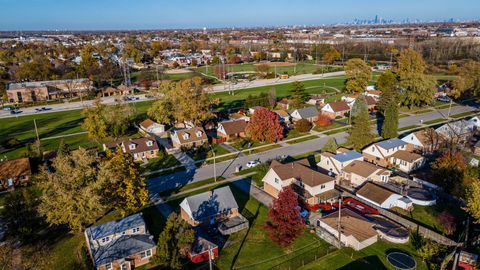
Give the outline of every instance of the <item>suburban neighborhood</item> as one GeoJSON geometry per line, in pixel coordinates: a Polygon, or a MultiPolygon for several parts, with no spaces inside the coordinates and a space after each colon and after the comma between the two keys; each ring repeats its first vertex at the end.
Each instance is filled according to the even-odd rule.
{"type": "MultiPolygon", "coordinates": [[[[218,16],[226,25],[200,27],[204,14],[213,15],[212,3],[165,3],[150,1],[126,9],[123,1],[110,5],[85,1],[105,14],[105,28],[98,23],[80,24],[83,28],[69,27],[70,20],[88,17],[81,15],[63,16],[55,28],[47,27],[50,22],[37,18],[38,29],[9,16],[0,19],[0,71],[0,269],[24,270],[37,269],[123,270],[144,269],[267,269],[276,270],[343,269],[479,269],[480,241],[480,21],[462,16],[479,5],[460,3],[448,18],[430,20],[429,13],[439,12],[432,0],[430,10],[409,0],[407,5],[424,17],[416,20],[394,18],[390,3],[376,3],[388,19],[379,17],[307,24],[308,8],[321,10],[319,4],[301,1],[286,9],[305,19],[281,27],[282,18],[291,20],[280,2],[267,1],[273,14],[264,21],[253,6],[266,4],[244,0],[251,10],[228,3],[215,8],[226,14],[235,9],[231,17],[218,16]],[[145,27],[150,8],[175,10],[165,18],[154,17],[156,23],[145,27]],[[254,16],[249,27],[231,20],[243,13],[254,16]],[[171,18],[175,14],[187,21],[196,20],[191,28],[171,18]],[[125,22],[117,26],[110,25],[113,13],[125,22]],[[145,12],[145,17],[132,22],[137,11],[145,12]],[[196,14],[183,11],[196,7],[196,14]]],[[[32,13],[35,9],[27,4],[1,3],[19,17],[22,9],[32,13]]],[[[345,4],[325,2],[325,9],[339,17],[345,16],[338,7],[345,4]]],[[[351,4],[352,15],[368,17],[356,2],[351,4]]],[[[66,3],[54,9],[77,8],[76,4],[66,3]]],[[[91,17],[99,19],[97,10],[91,17]]]]}

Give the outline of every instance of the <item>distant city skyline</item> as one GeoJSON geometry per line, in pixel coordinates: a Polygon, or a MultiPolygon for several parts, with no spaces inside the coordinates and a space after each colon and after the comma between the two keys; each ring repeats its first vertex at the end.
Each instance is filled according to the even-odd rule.
{"type": "Polygon", "coordinates": [[[451,19],[466,21],[479,19],[480,1],[458,0],[453,2],[445,0],[404,0],[400,2],[373,0],[316,1],[302,0],[293,1],[281,0],[248,0],[238,1],[235,5],[228,1],[221,2],[212,0],[197,1],[191,0],[176,1],[144,0],[131,1],[125,0],[70,0],[66,1],[54,0],[0,0],[0,31],[23,30],[124,30],[147,29],[192,28],[250,27],[298,25],[314,25],[352,23],[361,21],[378,23],[387,22],[396,22],[420,20],[425,22],[432,21],[447,21],[451,19]]]}

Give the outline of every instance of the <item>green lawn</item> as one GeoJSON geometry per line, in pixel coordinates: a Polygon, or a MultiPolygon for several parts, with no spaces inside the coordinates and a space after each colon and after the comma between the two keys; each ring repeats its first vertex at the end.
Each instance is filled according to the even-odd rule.
{"type": "Polygon", "coordinates": [[[308,132],[299,132],[298,130],[294,129],[290,130],[289,129],[287,136],[283,139],[285,140],[292,139],[298,137],[303,136],[308,134],[308,132]]]}
{"type": "Polygon", "coordinates": [[[435,119],[428,121],[424,122],[425,125],[430,125],[445,121],[446,121],[446,119],[440,118],[436,119],[435,119]]]}
{"type": "Polygon", "coordinates": [[[421,109],[423,110],[414,111],[414,114],[418,115],[419,114],[424,114],[432,111],[432,109],[421,109]]]}
{"type": "Polygon", "coordinates": [[[277,144],[272,144],[274,145],[270,145],[263,147],[244,152],[246,154],[250,155],[272,150],[278,148],[282,147],[281,146],[277,144]]]}
{"type": "Polygon", "coordinates": [[[336,122],[334,122],[330,125],[326,126],[315,126],[313,129],[313,130],[318,132],[322,132],[333,129],[342,127],[345,126],[341,124],[336,122]]]}
{"type": "Polygon", "coordinates": [[[244,169],[237,173],[235,174],[238,175],[244,175],[253,172],[255,172],[255,174],[249,177],[254,182],[256,186],[260,187],[264,186],[262,180],[268,171],[270,167],[270,164],[264,163],[263,163],[255,167],[244,169]]]}
{"type": "Polygon", "coordinates": [[[176,166],[181,164],[173,155],[167,154],[163,152],[159,152],[159,157],[152,159],[150,159],[148,163],[144,166],[142,166],[142,170],[143,172],[154,171],[171,167],[176,166]]]}
{"type": "Polygon", "coordinates": [[[398,208],[394,208],[391,210],[410,220],[412,220],[424,226],[440,233],[442,233],[442,229],[440,221],[438,220],[438,216],[445,210],[455,217],[458,222],[462,222],[465,216],[465,212],[459,206],[452,203],[440,202],[433,206],[423,206],[415,205],[413,212],[408,212],[404,210],[398,208]]]}
{"type": "Polygon", "coordinates": [[[319,260],[299,269],[304,270],[333,270],[337,269],[348,270],[370,270],[393,269],[386,259],[386,254],[387,254],[393,251],[402,251],[413,255],[417,263],[417,269],[422,270],[426,270],[427,267],[420,257],[415,255],[413,248],[408,244],[403,245],[397,244],[393,244],[378,240],[378,242],[370,246],[359,251],[356,251],[350,248],[344,248],[323,257],[319,260]]]}
{"type": "MultiPolygon", "coordinates": [[[[305,63],[297,63],[295,68],[294,64],[287,66],[280,66],[276,67],[276,72],[279,74],[283,74],[296,75],[301,74],[314,73],[319,68],[313,64],[305,63]]],[[[255,64],[251,63],[246,63],[242,64],[230,64],[225,68],[230,72],[255,72],[256,68],[255,64]]],[[[196,69],[197,72],[203,73],[211,76],[215,76],[214,69],[211,65],[207,67],[203,66],[196,69]]],[[[270,66],[270,72],[275,72],[275,68],[270,66]]],[[[328,67],[324,72],[329,72],[328,67]]]]}
{"type": "Polygon", "coordinates": [[[477,113],[473,111],[471,112],[467,112],[451,115],[449,116],[452,118],[461,118],[476,114],[477,113]]]}
{"type": "Polygon", "coordinates": [[[302,138],[297,139],[287,142],[289,144],[294,144],[303,142],[311,140],[316,139],[319,137],[315,135],[310,135],[312,136],[309,136],[302,138]]]}
{"type": "MultiPolygon", "coordinates": [[[[211,95],[212,98],[217,98],[220,100],[220,104],[216,107],[217,109],[236,108],[244,106],[244,100],[250,95],[257,95],[263,92],[267,92],[272,89],[276,89],[277,98],[287,97],[291,94],[291,90],[293,89],[292,83],[282,84],[269,86],[265,86],[247,89],[235,90],[234,95],[232,95],[227,92],[216,93],[211,95]]],[[[332,89],[328,88],[323,87],[333,87],[337,89],[342,90],[344,86],[345,76],[339,76],[339,77],[315,80],[307,81],[302,82],[306,89],[305,93],[312,94],[324,94],[326,89],[332,89]]]]}
{"type": "Polygon", "coordinates": [[[218,182],[219,185],[224,183],[221,182],[225,179],[223,176],[218,176],[215,182],[215,180],[213,177],[211,178],[185,185],[176,189],[164,191],[165,192],[160,193],[161,196],[170,195],[172,195],[190,190],[211,184],[218,182]]]}
{"type": "Polygon", "coordinates": [[[350,129],[350,127],[343,127],[345,128],[341,128],[336,130],[328,131],[323,134],[327,135],[331,135],[340,133],[349,131],[350,129]]]}
{"type": "MultiPolygon", "coordinates": [[[[194,161],[201,160],[207,159],[213,157],[213,155],[212,150],[208,147],[201,147],[196,150],[192,150],[187,152],[187,153],[194,161]]],[[[216,156],[218,156],[230,153],[230,152],[219,145],[217,144],[213,144],[212,146],[216,156]]]]}
{"type": "Polygon", "coordinates": [[[409,125],[411,126],[402,127],[404,128],[399,128],[398,131],[403,131],[411,129],[419,128],[421,126],[415,125],[409,125]]]}

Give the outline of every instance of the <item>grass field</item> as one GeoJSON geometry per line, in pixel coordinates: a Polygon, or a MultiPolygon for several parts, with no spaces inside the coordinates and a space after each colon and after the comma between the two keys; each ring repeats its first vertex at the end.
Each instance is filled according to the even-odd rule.
{"type": "MultiPolygon", "coordinates": [[[[319,67],[313,64],[307,63],[297,63],[296,66],[293,63],[288,65],[277,66],[276,69],[277,74],[287,74],[291,76],[294,75],[314,73],[319,67]]],[[[256,64],[250,63],[246,63],[244,64],[229,64],[226,68],[227,72],[256,72],[256,64]]],[[[214,72],[214,68],[211,66],[207,67],[203,66],[196,69],[196,72],[206,74],[210,76],[215,76],[214,72]]],[[[275,67],[271,66],[270,68],[270,72],[275,72],[275,67]]]]}
{"type": "Polygon", "coordinates": [[[295,144],[311,140],[316,139],[319,137],[315,135],[310,135],[312,136],[308,136],[303,138],[295,139],[286,143],[290,144],[295,144]]]}
{"type": "Polygon", "coordinates": [[[299,269],[304,270],[332,270],[336,269],[349,270],[370,270],[393,269],[386,259],[387,254],[392,251],[402,251],[413,255],[417,263],[417,270],[427,270],[427,267],[420,257],[415,255],[413,248],[408,244],[403,245],[397,244],[393,244],[378,240],[378,242],[370,246],[359,251],[356,251],[350,248],[345,248],[334,252],[313,263],[309,264],[299,269]]]}
{"type": "Polygon", "coordinates": [[[471,112],[467,112],[456,114],[450,116],[451,118],[455,118],[456,119],[461,118],[472,115],[476,114],[477,113],[473,111],[471,112]]]}
{"type": "Polygon", "coordinates": [[[434,124],[441,122],[446,121],[446,119],[440,118],[436,119],[435,119],[428,121],[424,122],[425,125],[429,125],[434,124]]]}
{"type": "Polygon", "coordinates": [[[404,128],[399,128],[398,131],[401,131],[399,132],[411,129],[419,128],[421,126],[415,125],[409,125],[411,126],[402,127],[404,128]]]}

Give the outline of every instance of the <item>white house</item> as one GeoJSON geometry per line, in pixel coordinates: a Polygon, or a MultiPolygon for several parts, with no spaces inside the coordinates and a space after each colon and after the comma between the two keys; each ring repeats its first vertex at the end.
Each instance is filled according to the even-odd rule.
{"type": "Polygon", "coordinates": [[[283,164],[275,160],[273,160],[267,173],[262,180],[264,184],[264,191],[272,196],[272,197],[277,198],[279,193],[284,187],[291,186],[302,199],[308,204],[313,205],[335,198],[338,194],[334,188],[335,186],[335,179],[325,174],[323,174],[311,168],[307,159],[284,164],[283,164]]]}
{"type": "Polygon", "coordinates": [[[424,165],[425,161],[424,157],[418,154],[409,152],[407,151],[401,150],[394,153],[394,154],[390,156],[390,162],[392,166],[396,167],[401,171],[407,173],[408,173],[421,167],[424,165]]]}
{"type": "Polygon", "coordinates": [[[440,144],[439,136],[433,128],[427,128],[429,129],[418,130],[420,131],[413,132],[404,136],[402,140],[412,146],[413,150],[417,150],[423,153],[431,153],[439,148],[440,144]]]}
{"type": "Polygon", "coordinates": [[[389,157],[398,151],[403,150],[408,150],[407,146],[408,144],[402,140],[395,138],[382,141],[373,144],[363,149],[362,153],[366,161],[385,167],[387,167],[390,165],[389,161],[389,157]]]}
{"type": "MultiPolygon", "coordinates": [[[[345,246],[350,247],[357,251],[369,246],[377,241],[377,233],[374,227],[375,224],[358,214],[347,208],[342,209],[340,217],[341,234],[339,239],[345,246]]],[[[338,233],[339,215],[337,211],[317,220],[316,225],[327,231],[338,239],[339,231],[338,233]]]]}
{"type": "Polygon", "coordinates": [[[363,160],[363,155],[353,150],[349,151],[335,154],[327,152],[320,153],[320,160],[317,164],[317,166],[323,169],[328,171],[332,175],[339,175],[343,172],[343,168],[355,160],[359,160],[359,161],[363,160]]]}
{"type": "Polygon", "coordinates": [[[158,135],[159,135],[165,132],[165,125],[160,124],[155,122],[150,119],[146,119],[139,124],[139,128],[141,132],[149,134],[158,135]]]}
{"type": "Polygon", "coordinates": [[[389,181],[391,173],[390,171],[379,166],[360,160],[355,160],[351,162],[346,166],[342,169],[341,179],[348,181],[350,186],[357,187],[361,185],[367,181],[381,182],[385,183],[389,181]]]}
{"type": "Polygon", "coordinates": [[[364,186],[363,186],[356,192],[356,196],[372,204],[382,208],[387,209],[398,207],[405,210],[409,210],[413,209],[413,204],[411,200],[403,196],[381,186],[368,181],[364,186]]]}
{"type": "Polygon", "coordinates": [[[344,117],[346,113],[350,111],[350,108],[347,102],[343,101],[337,101],[339,102],[334,102],[326,104],[321,110],[322,114],[326,114],[327,115],[331,118],[333,119],[337,117],[344,117]]]}
{"type": "Polygon", "coordinates": [[[452,140],[456,143],[462,142],[467,140],[468,138],[472,136],[476,128],[476,126],[473,121],[462,120],[458,120],[458,121],[447,123],[441,126],[435,130],[444,140],[452,140]]]}
{"type": "Polygon", "coordinates": [[[472,118],[468,120],[468,122],[474,125],[476,129],[479,129],[480,127],[480,118],[479,116],[476,116],[472,117],[472,118]]]}

